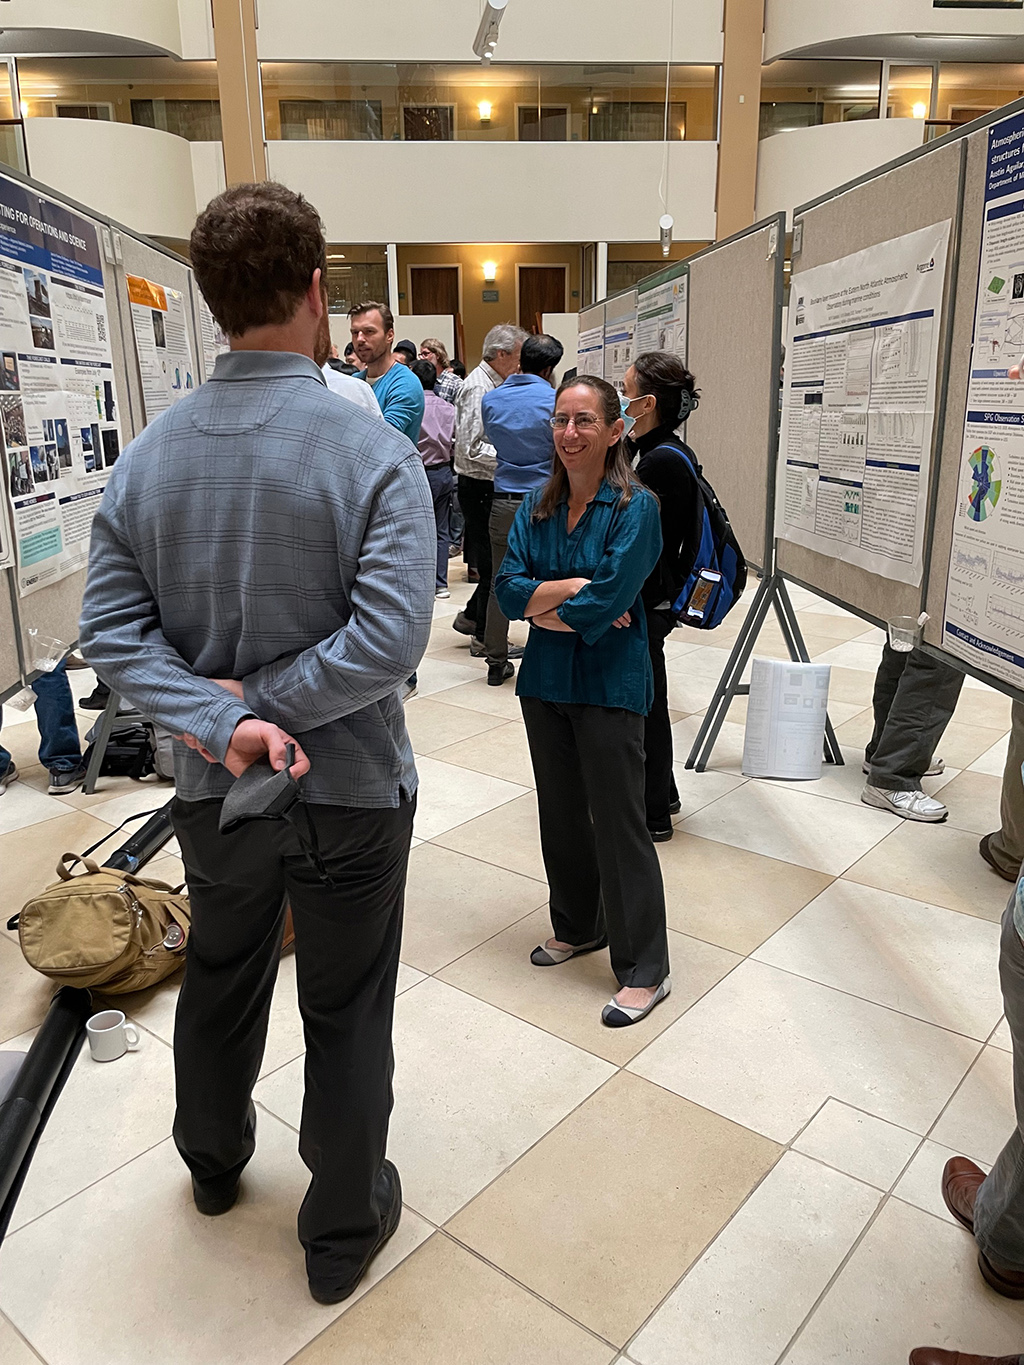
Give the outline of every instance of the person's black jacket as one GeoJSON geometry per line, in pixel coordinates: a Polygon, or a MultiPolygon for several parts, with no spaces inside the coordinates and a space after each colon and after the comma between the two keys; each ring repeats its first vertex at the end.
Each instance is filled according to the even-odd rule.
{"type": "Polygon", "coordinates": [[[640,457],[635,467],[636,477],[659,498],[663,541],[663,550],[657,566],[644,584],[642,596],[646,609],[652,610],[665,601],[674,602],[682,589],[686,576],[679,566],[693,565],[699,547],[702,525],[702,508],[694,473],[695,458],[682,452],[690,450],[667,423],[629,442],[630,449],[640,457]]]}

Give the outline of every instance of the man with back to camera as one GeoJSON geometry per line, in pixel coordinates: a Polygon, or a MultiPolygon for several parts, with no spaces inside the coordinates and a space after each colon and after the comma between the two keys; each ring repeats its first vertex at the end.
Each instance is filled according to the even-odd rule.
{"type": "Polygon", "coordinates": [[[359,374],[372,388],[385,422],[403,432],[415,446],[419,438],[424,409],[423,387],[392,348],[394,339],[394,320],[389,306],[372,301],[368,301],[355,306],[349,313],[352,338],[356,356],[364,368],[359,374]]]}
{"type": "Polygon", "coordinates": [[[371,1258],[396,1228],[402,1206],[399,1173],[384,1158],[392,1096],[391,1026],[417,778],[397,690],[425,650],[431,622],[435,552],[432,505],[419,453],[404,436],[328,391],[319,366],[327,355],[324,227],[312,205],[279,184],[236,185],[212,201],[196,222],[189,249],[198,284],[231,344],[209,381],[150,424],[117,461],[95,520],[81,631],[84,655],[121,694],[178,736],[173,820],[186,868],[193,918],[175,1024],[176,1144],[191,1173],[196,1207],[207,1216],[229,1211],[256,1141],[252,1094],[264,1048],[287,896],[294,914],[299,998],[308,1048],[299,1150],[312,1178],[297,1220],[312,1296],[322,1303],[338,1303],[354,1292],[371,1258]],[[291,734],[299,740],[295,764],[329,884],[323,882],[289,824],[256,820],[220,835],[217,821],[232,779],[264,755],[281,771],[291,734]]]}
{"type": "Polygon", "coordinates": [[[491,328],[485,336],[481,364],[468,374],[456,399],[456,429],[454,459],[459,503],[465,522],[464,539],[467,561],[475,563],[480,576],[477,586],[465,608],[454,619],[453,628],[460,633],[473,636],[472,652],[479,657],[486,653],[484,638],[492,572],[489,527],[496,461],[494,448],[484,434],[481,410],[482,397],[519,369],[520,348],[528,334],[520,327],[506,323],[491,328]]]}
{"type": "MultiPolygon", "coordinates": [[[[553,374],[563,355],[563,347],[556,338],[543,334],[529,336],[522,342],[519,373],[510,374],[500,386],[482,396],[481,412],[485,433],[497,453],[493,499],[489,521],[489,535],[493,572],[496,576],[505,555],[509,531],[523,499],[530,491],[542,487],[551,474],[554,446],[550,421],[554,408],[553,374]]],[[[513,675],[514,669],[509,659],[508,622],[497,601],[492,587],[487,607],[485,639],[489,686],[499,686],[513,675]]]]}

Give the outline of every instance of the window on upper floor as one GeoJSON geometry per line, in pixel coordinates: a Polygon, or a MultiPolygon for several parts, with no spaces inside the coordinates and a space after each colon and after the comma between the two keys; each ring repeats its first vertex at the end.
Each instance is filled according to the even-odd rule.
{"type": "Polygon", "coordinates": [[[60,117],[133,123],[169,132],[191,141],[218,141],[221,137],[218,81],[214,62],[185,62],[166,57],[131,57],[71,58],[19,58],[17,64],[20,93],[27,118],[60,117]]]}
{"type": "Polygon", "coordinates": [[[762,68],[762,78],[759,133],[761,138],[788,131],[826,123],[854,121],[866,118],[877,118],[881,72],[880,62],[837,60],[800,61],[783,59],[762,68]]]}
{"type": "Polygon", "coordinates": [[[272,140],[297,138],[355,140],[380,137],[386,140],[571,141],[660,141],[667,134],[671,140],[714,140],[717,135],[717,67],[673,66],[669,74],[668,120],[666,129],[666,69],[664,65],[581,64],[515,65],[376,63],[265,63],[261,67],[266,136],[272,140]],[[379,131],[359,119],[308,121],[305,134],[289,112],[303,103],[333,108],[341,105],[371,109],[379,119],[379,131]]]}

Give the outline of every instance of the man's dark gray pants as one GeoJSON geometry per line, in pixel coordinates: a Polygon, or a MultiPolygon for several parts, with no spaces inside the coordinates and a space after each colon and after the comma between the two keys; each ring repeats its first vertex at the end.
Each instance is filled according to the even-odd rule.
{"type": "Polygon", "coordinates": [[[890,791],[917,791],[934,755],[936,747],[952,716],[963,684],[963,674],[918,649],[905,653],[894,651],[886,641],[875,681],[873,697],[874,731],[864,754],[870,766],[869,784],[890,791]]]}
{"type": "Polygon", "coordinates": [[[508,498],[496,491],[491,507],[489,522],[489,536],[491,551],[492,573],[491,588],[487,608],[486,626],[484,637],[488,666],[503,665],[508,659],[508,621],[502,612],[495,595],[493,584],[507,551],[509,530],[521,505],[521,500],[508,498]]]}
{"type": "Polygon", "coordinates": [[[1017,1126],[1000,1154],[992,1171],[979,1189],[974,1210],[975,1239],[982,1253],[998,1266],[1024,1273],[1024,946],[1014,924],[1015,888],[1003,917],[1000,953],[1000,975],[1005,1012],[1013,1046],[1013,1078],[1017,1126]]]}
{"type": "Polygon", "coordinates": [[[382,1214],[374,1190],[385,1154],[392,1099],[392,1024],[402,926],[405,884],[415,802],[403,800],[396,810],[309,805],[323,859],[335,887],[325,886],[303,852],[293,829],[282,821],[251,821],[227,836],[217,832],[221,801],[176,801],[171,810],[185,865],[192,911],[185,975],[177,1007],[174,1037],[177,1106],[172,1136],[194,1178],[218,1185],[240,1173],[255,1150],[250,1098],[261,1066],[280,951],[286,896],[295,919],[298,996],[306,1043],[304,1095],[298,1151],[313,1176],[297,1218],[310,1280],[328,1288],[350,1282],[379,1239],[382,1214]]]}

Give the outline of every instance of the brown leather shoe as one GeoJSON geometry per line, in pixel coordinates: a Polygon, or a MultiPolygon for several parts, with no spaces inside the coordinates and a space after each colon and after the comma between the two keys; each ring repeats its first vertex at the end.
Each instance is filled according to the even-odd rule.
{"type": "Polygon", "coordinates": [[[909,1365],[1019,1365],[1024,1358],[1018,1355],[997,1357],[975,1355],[933,1347],[923,1347],[912,1350],[909,1360],[909,1365]]]}
{"type": "Polygon", "coordinates": [[[973,1235],[974,1229],[974,1207],[978,1190],[985,1179],[985,1173],[972,1160],[957,1156],[948,1160],[944,1168],[942,1180],[942,1195],[947,1208],[954,1217],[973,1235]]]}
{"type": "Polygon", "coordinates": [[[1001,1296],[1017,1300],[1024,1299],[1024,1273],[994,1264],[984,1253],[979,1250],[978,1263],[980,1271],[987,1284],[1001,1296]]]}

